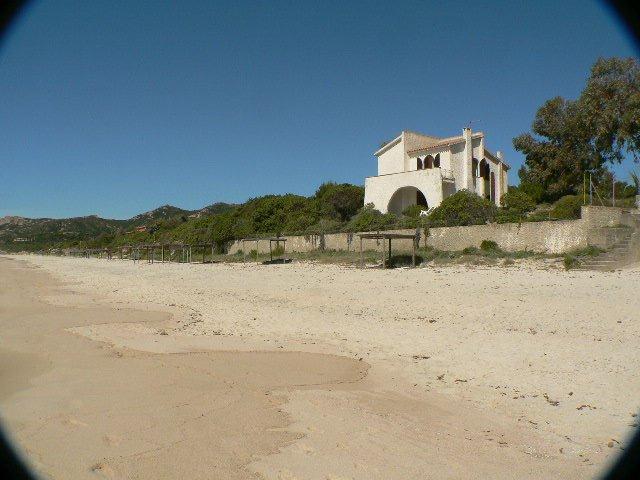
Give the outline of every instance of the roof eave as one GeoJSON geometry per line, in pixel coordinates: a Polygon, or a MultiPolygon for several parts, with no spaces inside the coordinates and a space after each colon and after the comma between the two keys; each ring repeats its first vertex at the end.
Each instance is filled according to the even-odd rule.
{"type": "Polygon", "coordinates": [[[402,133],[399,134],[399,135],[392,140],[387,143],[374,152],[374,156],[379,156],[400,142],[402,138],[402,133]]]}

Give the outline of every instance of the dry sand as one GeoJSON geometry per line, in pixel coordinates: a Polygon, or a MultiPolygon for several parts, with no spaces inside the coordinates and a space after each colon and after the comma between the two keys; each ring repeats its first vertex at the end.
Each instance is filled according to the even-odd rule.
{"type": "Polygon", "coordinates": [[[380,271],[305,264],[268,266],[234,265],[135,264],[127,261],[28,256],[0,260],[0,326],[0,410],[8,426],[40,470],[55,478],[90,478],[98,474],[114,478],[406,479],[411,478],[593,478],[619,451],[631,431],[640,398],[640,379],[635,373],[640,362],[639,269],[610,273],[567,272],[528,265],[496,268],[447,267],[380,271]]]}

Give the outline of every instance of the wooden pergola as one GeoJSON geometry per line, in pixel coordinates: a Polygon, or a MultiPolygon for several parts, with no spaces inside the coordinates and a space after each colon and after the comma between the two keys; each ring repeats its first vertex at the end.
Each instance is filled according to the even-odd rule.
{"type": "Polygon", "coordinates": [[[246,262],[246,257],[247,255],[245,246],[245,242],[255,242],[256,246],[256,261],[258,264],[259,241],[269,241],[269,245],[270,261],[273,261],[273,243],[276,243],[276,249],[282,241],[283,245],[283,255],[286,248],[286,238],[282,237],[254,237],[252,238],[245,238],[241,239],[242,244],[243,258],[243,262],[246,262]]]}
{"type": "Polygon", "coordinates": [[[167,260],[165,253],[169,250],[181,250],[181,258],[177,261],[187,263],[192,263],[193,253],[194,248],[202,248],[202,258],[201,263],[205,263],[205,257],[209,248],[213,257],[215,246],[213,243],[190,244],[178,243],[153,243],[148,244],[127,245],[120,247],[120,258],[123,259],[123,253],[126,249],[131,252],[135,252],[139,255],[133,257],[134,261],[140,259],[140,251],[146,251],[147,263],[154,263],[156,258],[156,251],[160,250],[160,262],[171,261],[169,257],[167,260]]]}
{"type": "Polygon", "coordinates": [[[412,239],[412,266],[416,267],[416,254],[417,234],[385,233],[367,233],[357,234],[360,238],[360,259],[361,267],[364,267],[363,244],[363,239],[367,239],[382,240],[382,267],[387,268],[387,261],[391,259],[391,245],[392,239],[412,239]],[[385,243],[388,240],[388,260],[386,255],[385,243]]]}
{"type": "Polygon", "coordinates": [[[183,243],[145,243],[137,244],[124,245],[114,248],[87,248],[83,249],[73,248],[68,251],[69,256],[83,257],[88,258],[97,254],[101,258],[112,259],[116,252],[121,260],[125,258],[125,252],[129,252],[129,260],[138,261],[142,259],[142,252],[146,252],[146,259],[148,263],[156,263],[156,251],[160,252],[160,262],[165,263],[165,261],[171,262],[171,257],[167,258],[166,254],[167,250],[180,250],[181,255],[177,258],[179,263],[193,263],[193,249],[201,249],[201,263],[206,263],[206,254],[210,249],[212,258],[215,250],[215,243],[209,243],[187,244],[183,243]]]}

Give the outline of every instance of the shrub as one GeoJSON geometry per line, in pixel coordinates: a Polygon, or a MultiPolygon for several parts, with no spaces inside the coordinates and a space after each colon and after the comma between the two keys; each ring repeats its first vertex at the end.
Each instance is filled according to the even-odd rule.
{"type": "Polygon", "coordinates": [[[489,251],[493,252],[501,250],[500,249],[498,245],[495,241],[487,240],[483,240],[480,245],[480,249],[484,251],[489,251]]]}
{"type": "Polygon", "coordinates": [[[473,255],[478,253],[478,249],[476,247],[472,246],[468,247],[465,247],[462,251],[463,254],[468,255],[473,255]]]}
{"type": "Polygon", "coordinates": [[[550,213],[551,217],[558,219],[576,219],[580,218],[580,212],[582,204],[582,200],[580,196],[576,195],[568,195],[559,199],[553,206],[553,208],[550,213]]]}
{"type": "Polygon", "coordinates": [[[461,190],[446,198],[428,217],[429,225],[434,227],[443,226],[460,226],[484,224],[495,219],[497,209],[493,203],[467,190],[461,190]]]}
{"type": "Polygon", "coordinates": [[[522,216],[516,213],[507,210],[503,208],[501,208],[497,211],[495,221],[500,224],[509,223],[519,223],[523,220],[522,216]]]}
{"type": "Polygon", "coordinates": [[[501,197],[501,205],[508,210],[518,214],[523,215],[534,210],[536,206],[535,201],[526,193],[518,189],[510,189],[501,197]]]}
{"type": "Polygon", "coordinates": [[[415,218],[419,218],[422,211],[426,211],[427,209],[426,207],[419,205],[415,204],[417,205],[411,205],[406,208],[402,213],[404,216],[415,218]]]}
{"type": "Polygon", "coordinates": [[[320,186],[314,195],[316,201],[321,212],[329,214],[334,219],[342,221],[346,221],[356,214],[364,202],[364,188],[360,186],[348,184],[337,184],[333,182],[326,182],[320,186]]]}
{"type": "Polygon", "coordinates": [[[535,201],[526,193],[520,189],[512,188],[502,196],[501,201],[502,208],[498,213],[497,219],[499,223],[510,223],[521,222],[526,215],[535,209],[536,205],[535,201]]]}
{"type": "Polygon", "coordinates": [[[331,233],[338,232],[342,225],[340,222],[332,219],[320,219],[316,224],[312,225],[306,229],[305,234],[316,234],[331,233]]]}
{"type": "Polygon", "coordinates": [[[391,214],[383,214],[374,208],[373,204],[367,204],[349,221],[345,228],[345,231],[353,232],[362,231],[375,231],[384,230],[392,228],[396,225],[397,219],[395,215],[391,214]]]}
{"type": "Polygon", "coordinates": [[[566,270],[568,270],[574,268],[578,266],[579,262],[575,256],[568,254],[564,256],[563,261],[566,270]]]}

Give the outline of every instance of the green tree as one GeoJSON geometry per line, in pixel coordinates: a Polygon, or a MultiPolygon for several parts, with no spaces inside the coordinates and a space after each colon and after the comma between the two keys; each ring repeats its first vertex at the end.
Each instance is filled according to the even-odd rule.
{"type": "Polygon", "coordinates": [[[511,188],[501,197],[501,205],[506,209],[520,215],[525,215],[535,209],[536,205],[534,201],[526,192],[516,188],[511,188]]]}
{"type": "Polygon", "coordinates": [[[580,112],[580,106],[577,102],[557,97],[546,102],[537,112],[532,127],[533,134],[523,134],[513,139],[515,149],[523,153],[526,157],[525,164],[519,172],[522,183],[531,190],[531,185],[537,185],[542,188],[539,200],[552,201],[564,195],[578,192],[582,185],[584,172],[590,170],[599,173],[603,172],[603,159],[591,144],[589,131],[580,112]]]}
{"type": "Polygon", "coordinates": [[[553,201],[563,196],[580,193],[584,173],[591,170],[597,179],[605,173],[607,164],[622,161],[626,152],[638,160],[640,153],[640,67],[637,60],[616,58],[604,59],[600,58],[593,66],[585,88],[577,100],[569,100],[558,97],[549,100],[537,111],[532,127],[532,134],[526,133],[513,139],[514,147],[526,156],[525,165],[518,171],[523,189],[536,200],[553,201]]]}
{"type": "Polygon", "coordinates": [[[346,221],[356,214],[362,207],[364,203],[364,187],[348,184],[337,184],[333,182],[326,182],[319,187],[313,198],[318,202],[318,212],[323,216],[327,216],[343,222],[346,221]]]}
{"type": "Polygon", "coordinates": [[[593,66],[586,87],[579,98],[580,110],[591,136],[591,142],[594,148],[606,162],[621,162],[625,157],[625,153],[630,154],[637,162],[640,158],[640,64],[636,58],[615,58],[599,58],[593,66]]]}

